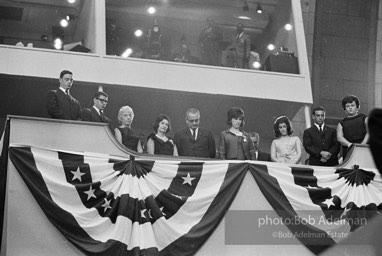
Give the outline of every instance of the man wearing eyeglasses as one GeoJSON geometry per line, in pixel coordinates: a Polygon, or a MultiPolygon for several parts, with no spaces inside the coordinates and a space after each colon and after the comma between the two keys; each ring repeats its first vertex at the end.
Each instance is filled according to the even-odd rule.
{"type": "Polygon", "coordinates": [[[203,157],[206,158],[215,158],[216,150],[215,140],[213,135],[211,131],[204,129],[199,127],[200,123],[200,111],[194,108],[186,110],[185,119],[187,127],[183,129],[176,132],[174,137],[174,141],[177,147],[179,156],[203,157]]]}
{"type": "Polygon", "coordinates": [[[110,125],[110,120],[109,118],[105,116],[103,112],[108,102],[108,94],[102,91],[97,91],[99,92],[96,92],[93,98],[93,105],[91,108],[87,108],[83,110],[82,117],[84,121],[94,122],[98,122],[109,123],[110,125]]]}
{"type": "Polygon", "coordinates": [[[75,120],[81,120],[81,106],[78,100],[73,97],[70,93],[70,90],[73,84],[73,73],[67,70],[63,70],[60,74],[59,80],[60,86],[58,90],[50,90],[47,95],[46,105],[49,116],[56,119],[75,120]]]}

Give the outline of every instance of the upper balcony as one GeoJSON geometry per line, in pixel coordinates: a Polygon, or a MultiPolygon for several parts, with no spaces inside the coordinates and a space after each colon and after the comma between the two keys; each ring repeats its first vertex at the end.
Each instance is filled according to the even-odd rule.
{"type": "Polygon", "coordinates": [[[2,57],[0,61],[0,73],[35,77],[56,78],[60,70],[67,69],[74,71],[76,80],[105,84],[127,85],[141,87],[278,100],[305,103],[312,103],[312,96],[301,9],[299,0],[186,0],[145,0],[98,0],[56,1],[41,0],[23,1],[0,0],[0,11],[2,18],[0,22],[0,53],[2,57]],[[236,26],[239,22],[243,25],[247,40],[241,38],[236,39],[239,43],[235,44],[236,26]],[[62,18],[69,23],[65,28],[60,25],[62,18]],[[58,37],[63,41],[62,45],[53,44],[58,37]],[[262,9],[262,13],[258,13],[257,9],[262,9]],[[240,58],[241,52],[246,58],[240,58]]]}

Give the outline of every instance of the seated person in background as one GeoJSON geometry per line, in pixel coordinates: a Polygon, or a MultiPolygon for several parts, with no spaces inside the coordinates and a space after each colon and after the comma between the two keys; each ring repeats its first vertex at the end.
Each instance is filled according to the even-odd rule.
{"type": "Polygon", "coordinates": [[[178,62],[182,62],[187,63],[191,61],[191,57],[190,52],[186,43],[185,40],[182,40],[181,49],[179,53],[175,54],[174,59],[174,61],[178,62]]]}
{"type": "Polygon", "coordinates": [[[67,70],[61,71],[59,81],[60,85],[58,90],[50,90],[47,95],[46,105],[49,116],[56,119],[77,120],[81,120],[81,106],[78,100],[72,97],[70,93],[70,90],[73,84],[72,72],[67,70]]]}
{"type": "Polygon", "coordinates": [[[340,148],[337,138],[336,129],[329,127],[324,123],[325,119],[325,109],[319,105],[312,110],[312,118],[314,122],[314,125],[304,131],[303,138],[303,145],[307,153],[310,154],[309,161],[309,165],[326,166],[334,166],[339,164],[338,159],[338,155],[340,148]]]}
{"type": "Polygon", "coordinates": [[[271,157],[272,161],[284,163],[297,164],[301,163],[302,153],[302,144],[300,139],[296,136],[290,136],[293,132],[289,119],[285,116],[279,116],[275,121],[274,126],[274,130],[276,138],[272,141],[271,148],[271,157]]]}
{"type": "Polygon", "coordinates": [[[185,122],[186,120],[187,127],[176,132],[174,137],[174,141],[177,147],[178,152],[180,156],[202,157],[207,158],[215,158],[216,150],[215,140],[213,135],[211,131],[204,129],[199,127],[200,123],[200,111],[194,108],[186,110],[185,122]]]}
{"type": "Polygon", "coordinates": [[[169,155],[178,156],[177,148],[173,141],[165,135],[171,130],[170,120],[168,116],[161,114],[156,119],[153,127],[155,132],[151,134],[148,138],[147,143],[147,148],[148,154],[152,154],[169,155]]]}
{"type": "Polygon", "coordinates": [[[360,108],[360,102],[358,98],[353,95],[349,95],[344,97],[342,101],[342,106],[344,110],[347,115],[348,116],[341,120],[337,127],[337,139],[339,143],[343,146],[342,151],[343,159],[345,159],[348,149],[352,146],[353,143],[359,143],[366,144],[368,140],[367,127],[367,115],[358,112],[360,108]]]}
{"type": "Polygon", "coordinates": [[[252,142],[253,142],[255,150],[255,154],[256,156],[255,160],[264,161],[271,161],[271,157],[269,153],[263,152],[259,150],[259,145],[260,137],[258,133],[253,131],[251,132],[249,132],[250,137],[252,142]]]}
{"type": "Polygon", "coordinates": [[[132,108],[128,106],[124,106],[122,107],[121,107],[118,113],[118,120],[120,124],[121,125],[114,129],[116,139],[119,142],[129,149],[142,153],[144,151],[143,150],[139,136],[135,133],[135,131],[131,129],[131,125],[133,121],[134,117],[134,113],[132,108]]]}
{"type": "Polygon", "coordinates": [[[248,160],[255,160],[255,149],[253,144],[248,133],[244,132],[242,128],[244,125],[244,112],[241,108],[233,107],[227,113],[227,123],[230,127],[228,130],[222,131],[220,139],[219,151],[219,155],[220,159],[248,160]]]}
{"type": "Polygon", "coordinates": [[[110,124],[110,120],[109,118],[105,116],[103,112],[108,102],[108,94],[104,92],[100,91],[99,91],[94,94],[93,101],[93,105],[91,108],[87,108],[83,110],[82,114],[82,118],[84,121],[95,122],[101,122],[110,124]]]}

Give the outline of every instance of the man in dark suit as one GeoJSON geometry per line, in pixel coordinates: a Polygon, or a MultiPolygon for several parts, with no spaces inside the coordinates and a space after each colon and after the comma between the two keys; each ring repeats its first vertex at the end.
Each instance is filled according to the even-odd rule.
{"type": "Polygon", "coordinates": [[[60,74],[59,82],[60,86],[58,90],[50,90],[47,95],[46,105],[49,116],[56,119],[77,120],[81,120],[81,106],[78,100],[77,100],[71,96],[70,91],[73,83],[72,72],[67,70],[63,70],[60,74]]]}
{"type": "Polygon", "coordinates": [[[103,112],[108,102],[108,94],[104,92],[100,91],[96,92],[93,98],[93,107],[84,109],[82,114],[82,118],[84,121],[95,122],[101,122],[110,124],[110,120],[109,118],[105,116],[103,112]]]}
{"type": "Polygon", "coordinates": [[[309,165],[328,166],[333,166],[338,165],[338,155],[340,148],[337,138],[336,129],[329,127],[324,123],[325,119],[325,109],[320,106],[313,108],[312,117],[314,121],[314,125],[304,131],[303,138],[303,145],[306,151],[306,152],[310,154],[309,161],[309,165]]]}
{"type": "Polygon", "coordinates": [[[260,151],[259,148],[260,137],[258,133],[256,132],[249,132],[250,137],[253,143],[255,149],[256,159],[256,160],[263,161],[271,161],[271,155],[268,153],[260,151]]]}
{"type": "Polygon", "coordinates": [[[190,156],[194,157],[215,158],[216,150],[215,140],[213,135],[211,131],[204,129],[199,127],[200,123],[200,111],[194,108],[190,108],[192,109],[187,110],[185,120],[188,127],[183,129],[176,132],[174,137],[174,141],[177,147],[178,152],[179,156],[190,156]]]}

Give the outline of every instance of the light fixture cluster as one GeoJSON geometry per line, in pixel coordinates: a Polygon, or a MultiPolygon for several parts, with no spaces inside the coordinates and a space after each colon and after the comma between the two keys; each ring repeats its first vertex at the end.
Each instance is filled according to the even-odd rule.
{"type": "MultiPolygon", "coordinates": [[[[291,31],[293,29],[293,25],[289,23],[288,23],[284,25],[284,29],[287,31],[291,31]]],[[[274,51],[276,48],[277,47],[273,44],[271,43],[267,45],[267,49],[270,51],[274,51]]],[[[283,48],[282,46],[281,48],[283,48]]]]}
{"type": "MultiPolygon", "coordinates": [[[[243,0],[243,5],[242,10],[245,12],[249,12],[249,9],[250,11],[249,5],[247,0],[243,0]]],[[[256,13],[261,14],[263,13],[263,9],[260,3],[257,3],[256,9],[256,13]]]]}

